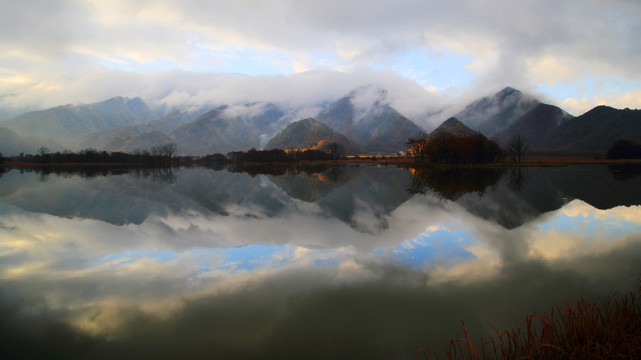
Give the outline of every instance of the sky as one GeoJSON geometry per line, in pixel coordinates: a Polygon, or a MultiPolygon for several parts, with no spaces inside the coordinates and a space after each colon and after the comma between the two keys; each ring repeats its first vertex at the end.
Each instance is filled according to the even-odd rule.
{"type": "Polygon", "coordinates": [[[509,85],[578,115],[601,103],[619,108],[641,108],[641,72],[638,67],[641,56],[641,3],[637,0],[522,0],[464,0],[442,1],[408,0],[272,0],[268,1],[248,0],[221,1],[201,0],[28,0],[22,1],[2,0],[0,19],[0,108],[45,108],[62,104],[100,101],[113,96],[139,96],[149,103],[170,105],[255,101],[288,101],[298,105],[338,99],[357,86],[374,83],[389,90],[390,102],[409,118],[448,107],[455,108],[509,85]]]}

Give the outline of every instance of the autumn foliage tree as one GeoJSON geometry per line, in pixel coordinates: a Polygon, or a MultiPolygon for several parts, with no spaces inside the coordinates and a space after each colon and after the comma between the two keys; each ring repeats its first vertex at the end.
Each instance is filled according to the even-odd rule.
{"type": "Polygon", "coordinates": [[[407,154],[413,157],[416,161],[420,160],[424,160],[426,155],[425,150],[425,146],[426,146],[429,135],[422,131],[417,134],[409,138],[404,144],[408,147],[407,154]]]}

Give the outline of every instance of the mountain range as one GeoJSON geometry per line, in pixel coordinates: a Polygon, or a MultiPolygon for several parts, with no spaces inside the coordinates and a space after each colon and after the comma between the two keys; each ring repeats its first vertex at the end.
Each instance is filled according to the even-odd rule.
{"type": "Polygon", "coordinates": [[[504,146],[515,136],[521,136],[529,154],[534,155],[579,156],[591,156],[598,157],[605,156],[609,147],[617,140],[623,139],[641,142],[641,110],[619,109],[601,105],[577,117],[572,116],[559,107],[542,103],[530,96],[508,86],[493,96],[483,98],[468,105],[454,117],[470,128],[479,131],[504,146]]]}
{"type": "MultiPolygon", "coordinates": [[[[34,153],[41,145],[55,151],[91,149],[132,152],[171,142],[177,144],[179,155],[201,155],[251,149],[292,148],[322,148],[331,142],[339,143],[344,154],[392,154],[406,149],[405,143],[408,138],[424,131],[420,126],[400,113],[388,103],[386,90],[370,85],[357,88],[334,102],[318,104],[317,111],[311,118],[308,112],[278,104],[258,102],[243,104],[204,105],[199,108],[192,107],[163,114],[147,105],[142,99],[118,97],[92,104],[59,106],[46,110],[29,112],[0,122],[0,152],[7,156],[22,152],[34,153]]],[[[641,142],[641,111],[599,106],[575,118],[559,107],[543,103],[532,96],[508,86],[497,93],[472,102],[441,124],[434,132],[446,131],[461,135],[483,134],[504,146],[515,136],[522,137],[530,154],[603,156],[614,141],[623,139],[641,142]]]]}
{"type": "Polygon", "coordinates": [[[130,98],[116,97],[102,102],[84,105],[65,105],[42,111],[29,112],[4,122],[3,125],[24,134],[56,139],[60,142],[68,142],[91,133],[118,128],[142,122],[153,118],[154,114],[141,98],[130,98]]]}

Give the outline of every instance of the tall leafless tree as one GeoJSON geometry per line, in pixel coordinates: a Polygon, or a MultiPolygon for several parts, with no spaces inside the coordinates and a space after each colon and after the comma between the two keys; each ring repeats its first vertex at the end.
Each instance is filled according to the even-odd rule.
{"type": "Polygon", "coordinates": [[[522,159],[527,151],[527,147],[524,140],[522,136],[518,135],[514,135],[510,140],[508,144],[508,151],[510,155],[515,163],[521,163],[522,159]]]}

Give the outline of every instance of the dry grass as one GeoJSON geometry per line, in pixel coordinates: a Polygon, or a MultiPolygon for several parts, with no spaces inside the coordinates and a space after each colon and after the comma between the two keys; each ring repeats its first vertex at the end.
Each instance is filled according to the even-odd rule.
{"type": "MultiPolygon", "coordinates": [[[[548,314],[535,313],[525,318],[521,327],[511,331],[500,331],[494,329],[495,335],[487,341],[481,340],[480,347],[473,342],[464,323],[462,323],[463,337],[450,340],[447,356],[450,359],[641,359],[641,284],[636,291],[623,296],[610,297],[607,301],[590,303],[583,299],[573,303],[568,303],[561,307],[556,307],[548,314]]],[[[420,353],[427,359],[434,359],[438,357],[420,348],[420,353]]]]}

